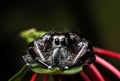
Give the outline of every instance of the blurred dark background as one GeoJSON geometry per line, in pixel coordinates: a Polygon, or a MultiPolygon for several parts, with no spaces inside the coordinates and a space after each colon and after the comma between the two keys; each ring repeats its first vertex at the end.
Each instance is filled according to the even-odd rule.
{"type": "MultiPolygon", "coordinates": [[[[32,1],[26,0],[12,0],[8,1],[4,0],[6,1],[0,2],[0,36],[0,65],[0,77],[1,81],[6,81],[18,71],[22,67],[23,63],[21,60],[22,51],[23,52],[27,45],[25,41],[20,38],[19,33],[24,30],[32,28],[35,28],[40,31],[49,31],[53,30],[57,31],[61,31],[65,32],[66,31],[70,31],[81,32],[85,37],[86,38],[92,42],[94,46],[96,46],[114,51],[120,53],[120,36],[119,38],[120,32],[120,4],[119,6],[120,1],[118,0],[67,0],[62,1],[46,0],[36,0],[32,1]]],[[[112,63],[118,68],[120,69],[120,64],[117,60],[109,58],[105,58],[112,63]]]]}

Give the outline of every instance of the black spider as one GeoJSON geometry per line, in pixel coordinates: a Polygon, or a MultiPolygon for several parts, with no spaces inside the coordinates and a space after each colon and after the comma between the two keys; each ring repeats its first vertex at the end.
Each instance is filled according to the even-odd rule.
{"type": "Polygon", "coordinates": [[[95,56],[93,52],[93,48],[91,44],[85,39],[83,38],[78,34],[73,32],[67,33],[61,33],[51,32],[46,34],[29,44],[26,54],[22,56],[26,64],[26,65],[30,66],[32,61],[33,61],[39,64],[42,64],[49,69],[53,69],[57,67],[58,67],[62,70],[66,70],[71,68],[78,67],[91,64],[95,59],[95,56]]]}

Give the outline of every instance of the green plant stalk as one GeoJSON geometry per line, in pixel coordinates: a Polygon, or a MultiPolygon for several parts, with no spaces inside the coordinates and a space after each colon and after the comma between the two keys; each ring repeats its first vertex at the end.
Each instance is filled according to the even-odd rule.
{"type": "Polygon", "coordinates": [[[24,65],[19,72],[18,72],[12,77],[7,81],[22,81],[23,78],[26,74],[28,70],[27,69],[25,65],[24,65]]]}

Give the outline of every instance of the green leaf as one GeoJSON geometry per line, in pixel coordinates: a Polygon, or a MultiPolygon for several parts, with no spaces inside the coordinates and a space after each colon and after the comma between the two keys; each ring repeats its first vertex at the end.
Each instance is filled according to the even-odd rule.
{"type": "Polygon", "coordinates": [[[21,32],[20,35],[20,36],[26,40],[27,42],[28,43],[29,43],[40,37],[41,37],[47,32],[41,31],[37,32],[39,31],[35,31],[37,30],[33,28],[33,29],[26,30],[21,32]]]}
{"type": "Polygon", "coordinates": [[[83,70],[83,68],[82,67],[78,67],[72,68],[69,70],[62,71],[58,68],[56,68],[53,70],[46,69],[42,68],[39,64],[32,64],[32,71],[37,73],[44,74],[61,74],[70,75],[75,74],[83,70]]]}

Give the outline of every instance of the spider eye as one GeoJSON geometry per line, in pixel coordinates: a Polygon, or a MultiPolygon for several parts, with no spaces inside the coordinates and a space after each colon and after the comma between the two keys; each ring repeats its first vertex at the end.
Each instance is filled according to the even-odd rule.
{"type": "Polygon", "coordinates": [[[61,45],[65,46],[66,45],[66,41],[65,38],[62,38],[61,41],[61,45]]]}
{"type": "Polygon", "coordinates": [[[56,45],[60,45],[58,44],[60,43],[58,38],[56,38],[54,42],[56,45]]]}

